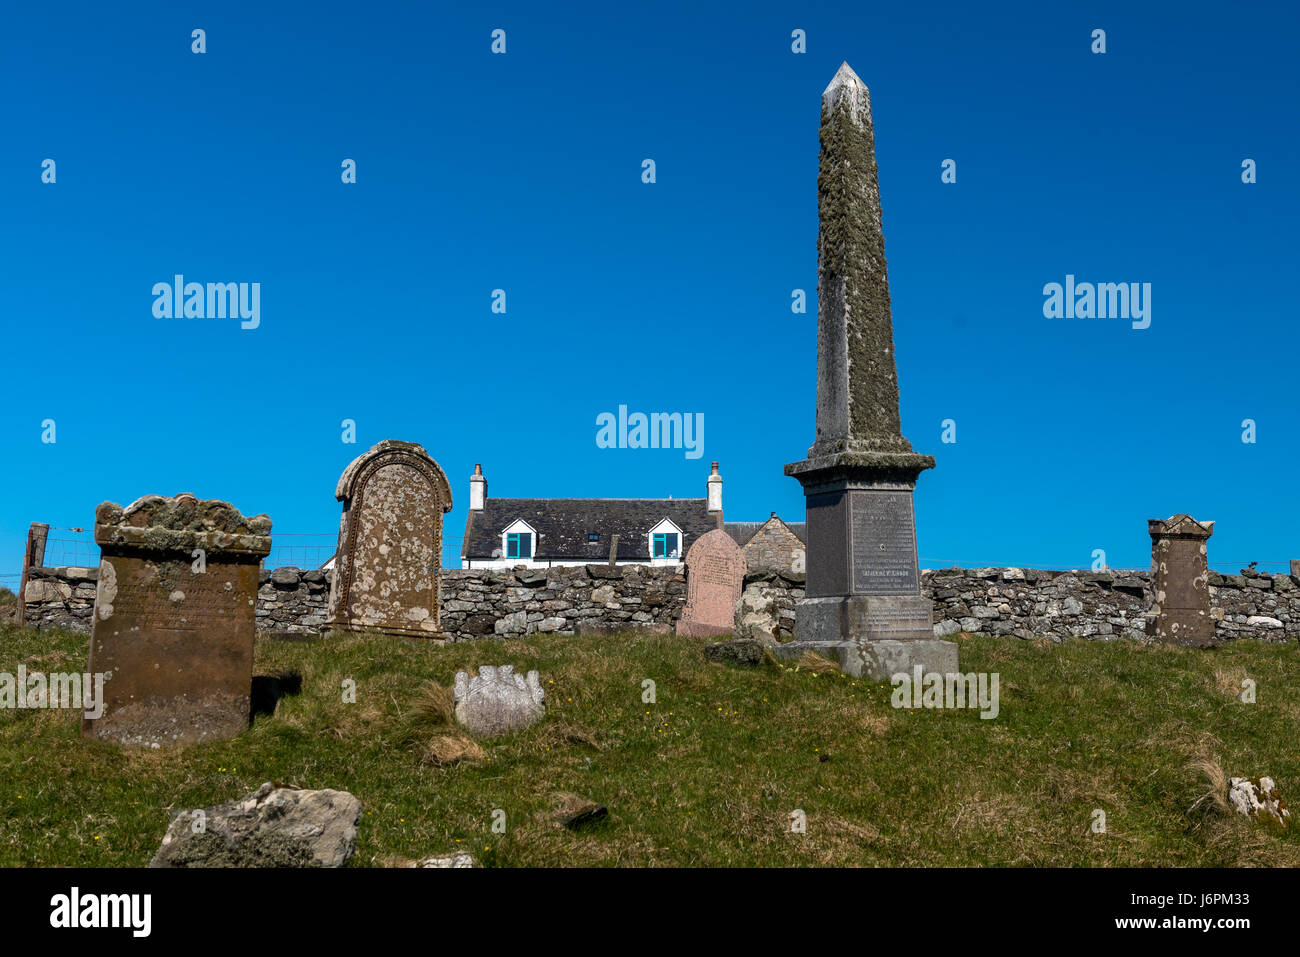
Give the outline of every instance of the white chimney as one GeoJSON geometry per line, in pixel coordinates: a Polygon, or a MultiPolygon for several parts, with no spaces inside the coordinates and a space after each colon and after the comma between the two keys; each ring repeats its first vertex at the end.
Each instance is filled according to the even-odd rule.
{"type": "Polygon", "coordinates": [[[470,480],[470,510],[484,510],[485,502],[487,495],[487,482],[481,471],[481,465],[476,463],[474,467],[474,472],[470,480]]]}
{"type": "Polygon", "coordinates": [[[718,472],[718,463],[713,461],[711,474],[707,482],[707,511],[712,512],[722,512],[722,480],[718,472]]]}

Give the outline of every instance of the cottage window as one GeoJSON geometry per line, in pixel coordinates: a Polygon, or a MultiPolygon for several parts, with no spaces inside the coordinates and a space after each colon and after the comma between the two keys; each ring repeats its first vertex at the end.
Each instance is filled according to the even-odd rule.
{"type": "Polygon", "coordinates": [[[675,533],[657,533],[653,534],[652,539],[653,543],[652,558],[677,558],[679,551],[679,536],[675,533]]]}
{"type": "Polygon", "coordinates": [[[530,559],[532,555],[532,534],[527,532],[511,532],[506,535],[507,553],[507,558],[517,558],[530,559]]]}

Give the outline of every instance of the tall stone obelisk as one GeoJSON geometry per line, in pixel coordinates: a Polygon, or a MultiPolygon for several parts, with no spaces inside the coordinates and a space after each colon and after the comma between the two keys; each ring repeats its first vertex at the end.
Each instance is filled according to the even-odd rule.
{"type": "Polygon", "coordinates": [[[919,473],[936,465],[932,456],[918,454],[902,434],[874,139],[868,88],[845,62],[822,95],[818,205],[820,224],[816,439],[805,460],[784,467],[804,487],[807,515],[806,597],[796,608],[796,641],[781,647],[783,658],[810,649],[838,660],[846,673],[883,680],[921,664],[924,673],[957,671],[957,645],[933,637],[932,602],[921,593],[912,496],[919,473]]]}

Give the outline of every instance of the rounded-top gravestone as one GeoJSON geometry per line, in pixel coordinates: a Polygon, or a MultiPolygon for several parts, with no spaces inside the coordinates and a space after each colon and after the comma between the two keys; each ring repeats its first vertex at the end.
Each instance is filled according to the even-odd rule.
{"type": "Polygon", "coordinates": [[[676,629],[678,635],[694,637],[708,637],[733,633],[736,604],[740,597],[746,566],[744,553],[728,533],[719,528],[702,535],[692,544],[685,557],[687,590],[686,603],[676,629]]]}
{"type": "Polygon", "coordinates": [[[442,516],[452,508],[451,491],[444,472],[419,444],[385,440],[354,460],[341,475],[335,495],[343,504],[337,556],[329,603],[330,627],[337,630],[372,631],[402,636],[441,637],[439,616],[442,516]]]}

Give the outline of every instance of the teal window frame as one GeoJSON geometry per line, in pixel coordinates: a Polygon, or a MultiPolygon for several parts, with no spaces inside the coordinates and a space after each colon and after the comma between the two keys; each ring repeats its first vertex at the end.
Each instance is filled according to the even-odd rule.
{"type": "Polygon", "coordinates": [[[680,556],[680,535],[675,532],[657,532],[652,534],[652,558],[674,558],[680,556]],[[674,547],[669,549],[669,539],[671,539],[674,547]]]}
{"type": "Polygon", "coordinates": [[[510,532],[506,535],[507,558],[520,558],[531,559],[533,555],[533,537],[531,532],[510,532]],[[526,552],[521,553],[521,545],[526,548],[526,552]]]}

